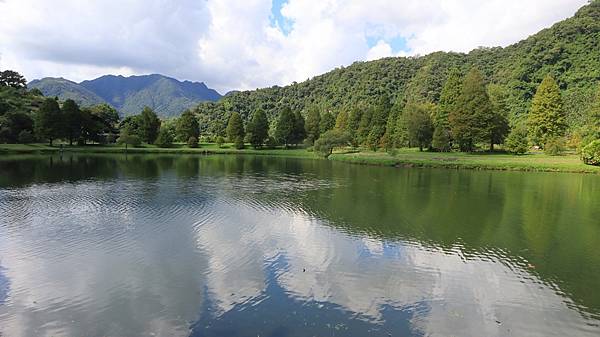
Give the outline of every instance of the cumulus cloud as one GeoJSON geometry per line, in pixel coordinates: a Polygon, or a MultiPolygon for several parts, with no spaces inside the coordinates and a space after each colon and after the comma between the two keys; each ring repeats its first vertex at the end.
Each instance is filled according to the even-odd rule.
{"type": "Polygon", "coordinates": [[[466,52],[479,46],[504,46],[515,42],[572,14],[588,0],[491,0],[483,2],[478,0],[411,0],[397,1],[375,0],[249,0],[245,1],[223,0],[195,1],[136,0],[83,2],[71,0],[5,0],[0,2],[0,68],[16,68],[30,79],[45,76],[62,76],[75,80],[81,80],[108,73],[128,74],[162,73],[184,79],[204,81],[219,90],[246,89],[300,81],[329,70],[359,60],[370,60],[388,56],[421,55],[438,50],[466,52]]]}

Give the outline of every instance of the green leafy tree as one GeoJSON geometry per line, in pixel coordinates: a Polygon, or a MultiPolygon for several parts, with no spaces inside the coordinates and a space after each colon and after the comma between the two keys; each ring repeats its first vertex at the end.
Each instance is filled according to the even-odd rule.
{"type": "Polygon", "coordinates": [[[335,129],[341,130],[342,131],[346,131],[348,130],[349,122],[349,116],[346,110],[341,110],[338,114],[336,118],[335,129]]]}
{"type": "Polygon", "coordinates": [[[600,166],[600,139],[593,141],[584,147],[582,151],[582,159],[585,164],[590,165],[600,166]]]}
{"type": "Polygon", "coordinates": [[[319,138],[320,134],[320,123],[321,119],[320,112],[318,107],[313,105],[308,110],[306,121],[306,125],[305,125],[307,137],[307,144],[312,145],[319,138]]]}
{"type": "Polygon", "coordinates": [[[22,112],[16,111],[11,111],[0,117],[0,129],[4,130],[2,133],[2,141],[9,143],[13,143],[17,142],[22,143],[19,139],[19,136],[22,132],[27,131],[31,133],[33,131],[34,123],[33,119],[27,114],[22,112]]]}
{"type": "Polygon", "coordinates": [[[596,94],[595,95],[594,100],[587,112],[587,118],[590,130],[590,134],[591,138],[600,139],[600,82],[597,86],[596,94]]]}
{"type": "Polygon", "coordinates": [[[192,148],[196,148],[200,145],[199,144],[198,138],[192,136],[188,138],[187,143],[188,147],[192,148]]]}
{"type": "Polygon", "coordinates": [[[462,88],[462,79],[458,69],[454,68],[450,72],[442,88],[440,96],[439,105],[434,118],[434,131],[432,143],[433,148],[439,151],[450,151],[452,139],[451,136],[451,128],[449,118],[450,113],[456,110],[458,100],[460,96],[462,88]]]}
{"type": "Polygon", "coordinates": [[[332,154],[333,150],[337,147],[347,146],[350,140],[350,136],[345,132],[338,129],[335,129],[324,132],[321,136],[314,144],[314,150],[321,155],[327,158],[332,154]]]}
{"type": "Polygon", "coordinates": [[[366,144],[368,136],[370,132],[371,122],[373,114],[373,108],[369,107],[362,111],[361,117],[357,131],[357,138],[359,144],[366,144]]]}
{"type": "Polygon", "coordinates": [[[230,117],[228,122],[226,132],[227,130],[227,136],[230,142],[236,143],[238,140],[238,138],[242,138],[242,144],[245,134],[243,123],[241,116],[237,112],[233,112],[230,117]]]}
{"type": "Polygon", "coordinates": [[[119,123],[120,119],[119,114],[114,108],[107,104],[100,104],[82,110],[83,116],[83,132],[85,137],[90,140],[101,141],[102,135],[115,139],[117,134],[119,133],[119,123]]]}
{"type": "Polygon", "coordinates": [[[302,142],[306,137],[305,122],[304,118],[301,113],[298,110],[294,115],[294,126],[292,142],[295,146],[296,145],[302,142]]]}
{"type": "Polygon", "coordinates": [[[534,144],[539,145],[544,145],[549,139],[564,136],[567,128],[565,111],[564,110],[560,90],[557,83],[551,75],[547,75],[539,86],[531,103],[531,108],[528,117],[528,121],[529,135],[534,144]]]}
{"type": "Polygon", "coordinates": [[[320,132],[321,134],[333,129],[335,126],[335,122],[336,120],[331,111],[326,111],[321,115],[320,122],[320,132]]]}
{"type": "Polygon", "coordinates": [[[35,139],[32,132],[29,130],[22,130],[18,135],[18,143],[23,144],[29,144],[34,142],[36,140],[35,139]]]}
{"type": "Polygon", "coordinates": [[[525,154],[528,150],[528,141],[527,128],[523,125],[518,125],[513,127],[507,137],[505,141],[505,148],[509,153],[518,154],[525,154]]]}
{"type": "Polygon", "coordinates": [[[258,148],[262,147],[268,137],[269,133],[269,123],[267,117],[265,113],[262,109],[257,109],[253,114],[252,118],[247,126],[247,131],[250,142],[254,148],[258,148]]]}
{"type": "Polygon", "coordinates": [[[225,142],[225,139],[221,136],[217,136],[215,141],[217,146],[220,148],[222,147],[225,142]]]}
{"type": "Polygon", "coordinates": [[[481,73],[476,68],[472,68],[464,79],[460,94],[454,111],[451,112],[449,116],[452,137],[458,144],[461,151],[468,152],[473,151],[477,142],[488,140],[491,133],[491,129],[493,114],[493,109],[487,93],[485,82],[481,73]]]}
{"type": "Polygon", "coordinates": [[[45,139],[49,141],[50,146],[52,146],[54,140],[61,135],[61,125],[60,123],[62,116],[60,107],[55,98],[46,98],[43,102],[39,110],[37,111],[35,121],[35,134],[41,139],[45,139]]]}
{"type": "Polygon", "coordinates": [[[408,133],[411,143],[419,147],[420,152],[425,148],[430,147],[432,141],[433,129],[433,124],[431,116],[435,114],[435,105],[428,103],[421,103],[411,102],[406,105],[405,109],[408,133]]]}
{"type": "Polygon", "coordinates": [[[79,107],[75,101],[68,98],[63,104],[61,109],[62,113],[63,122],[65,127],[63,131],[65,137],[69,140],[69,145],[73,146],[73,140],[77,140],[81,136],[83,123],[83,116],[81,111],[79,107]]]}
{"type": "Polygon", "coordinates": [[[163,126],[161,126],[158,135],[154,143],[158,146],[164,148],[172,146],[172,144],[174,140],[173,134],[173,130],[169,130],[169,127],[163,126]]]}
{"type": "Polygon", "coordinates": [[[351,143],[353,147],[357,147],[359,143],[358,136],[358,131],[360,123],[362,116],[362,110],[359,106],[355,106],[351,111],[349,115],[349,119],[347,131],[351,138],[351,143]]]}
{"type": "Polygon", "coordinates": [[[275,137],[279,143],[283,144],[286,148],[287,146],[293,143],[294,132],[295,126],[295,120],[294,115],[289,107],[285,107],[281,112],[278,119],[276,124],[275,137]]]}
{"type": "Polygon", "coordinates": [[[142,141],[140,136],[136,134],[130,134],[127,130],[123,130],[120,135],[121,136],[117,139],[117,143],[121,144],[130,145],[134,147],[138,147],[141,145],[142,141]]]}
{"type": "Polygon", "coordinates": [[[142,120],[141,115],[135,115],[129,116],[124,118],[120,123],[119,127],[121,134],[126,133],[129,135],[134,135],[139,136],[140,140],[144,138],[144,133],[142,127],[142,120]]]}
{"type": "Polygon", "coordinates": [[[26,87],[27,83],[26,79],[22,75],[15,71],[10,70],[0,71],[0,86],[7,86],[18,89],[26,87]]]}
{"type": "Polygon", "coordinates": [[[452,69],[449,74],[445,82],[440,95],[439,105],[434,121],[435,126],[440,126],[448,130],[450,129],[449,116],[451,112],[456,110],[458,101],[461,94],[463,78],[462,80],[460,73],[457,69],[452,69]]]}
{"type": "Polygon", "coordinates": [[[490,152],[494,151],[494,144],[503,144],[506,137],[510,130],[508,115],[508,93],[501,85],[491,84],[488,87],[488,93],[492,107],[492,115],[489,141],[490,145],[490,152]]]}
{"type": "Polygon", "coordinates": [[[370,129],[369,133],[367,137],[367,144],[370,149],[375,150],[379,147],[381,139],[385,133],[385,129],[390,110],[391,108],[389,100],[387,96],[382,96],[379,101],[373,113],[370,124],[370,129]]]}
{"type": "Polygon", "coordinates": [[[179,118],[178,117],[176,128],[176,133],[177,137],[182,141],[186,141],[193,137],[197,139],[200,135],[200,129],[198,121],[194,113],[190,110],[185,110],[179,118]]]}
{"type": "Polygon", "coordinates": [[[448,129],[442,125],[438,124],[434,128],[432,139],[432,146],[436,151],[446,152],[450,151],[451,147],[451,139],[449,129],[448,129]]]}
{"type": "Polygon", "coordinates": [[[160,128],[161,124],[160,120],[154,111],[150,107],[146,107],[141,111],[140,124],[140,128],[142,135],[143,140],[150,144],[154,143],[158,135],[160,128]]]}
{"type": "Polygon", "coordinates": [[[396,123],[398,116],[398,112],[394,109],[389,113],[387,124],[386,122],[385,132],[380,142],[382,147],[387,151],[389,151],[397,147],[396,139],[395,135],[396,135],[396,123]]]}

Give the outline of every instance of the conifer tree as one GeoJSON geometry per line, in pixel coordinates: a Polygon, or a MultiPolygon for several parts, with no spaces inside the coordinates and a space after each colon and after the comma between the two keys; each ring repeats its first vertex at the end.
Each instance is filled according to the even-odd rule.
{"type": "Polygon", "coordinates": [[[385,128],[389,114],[390,110],[390,104],[389,100],[387,96],[381,96],[371,118],[370,129],[367,139],[367,144],[372,150],[376,150],[379,145],[381,139],[385,133],[385,128]]]}
{"type": "Polygon", "coordinates": [[[458,144],[461,151],[468,152],[473,151],[477,142],[483,141],[487,141],[491,132],[493,109],[487,93],[485,83],[482,75],[476,68],[472,68],[466,76],[463,82],[460,95],[454,110],[450,112],[449,119],[452,137],[458,144]]]}
{"type": "Polygon", "coordinates": [[[349,118],[348,114],[345,110],[341,110],[338,114],[336,118],[335,128],[341,131],[346,131],[348,128],[349,118]]]}
{"type": "Polygon", "coordinates": [[[241,117],[238,112],[233,112],[230,117],[228,123],[226,131],[227,135],[229,141],[235,143],[239,143],[241,138],[242,143],[245,135],[243,123],[241,117]]]}
{"type": "Polygon", "coordinates": [[[494,151],[494,144],[503,144],[510,130],[508,118],[508,103],[507,105],[508,93],[502,86],[495,84],[490,84],[488,87],[488,93],[492,107],[492,113],[490,134],[489,139],[490,147],[490,151],[494,151]]]}
{"type": "Polygon", "coordinates": [[[450,112],[456,109],[456,105],[461,92],[462,84],[462,78],[457,68],[450,71],[450,72],[442,88],[439,104],[433,121],[434,125],[434,131],[432,143],[432,147],[439,151],[448,151],[451,147],[451,134],[449,118],[450,112]]]}
{"type": "Polygon", "coordinates": [[[292,142],[295,146],[296,145],[302,142],[306,137],[305,122],[304,118],[300,112],[301,111],[297,111],[294,115],[294,124],[292,142]]]}
{"type": "Polygon", "coordinates": [[[531,107],[528,117],[528,131],[530,139],[534,144],[543,146],[549,139],[564,136],[567,126],[565,113],[563,109],[563,104],[559,87],[554,79],[551,75],[547,75],[541,83],[538,88],[535,95],[532,100],[531,107]]]}
{"type": "Polygon", "coordinates": [[[254,148],[260,148],[264,143],[268,137],[269,125],[266,115],[262,109],[257,109],[253,114],[252,118],[247,126],[247,131],[249,138],[250,142],[254,148]]]}
{"type": "Polygon", "coordinates": [[[142,111],[140,117],[140,132],[141,130],[143,140],[150,144],[154,143],[158,135],[161,123],[160,119],[158,117],[154,111],[150,107],[145,107],[142,111]]]}
{"type": "Polygon", "coordinates": [[[277,121],[275,133],[275,137],[278,142],[287,147],[293,142],[293,136],[295,125],[295,120],[294,115],[289,107],[285,107],[281,112],[277,121]]]}
{"type": "Polygon", "coordinates": [[[305,127],[307,136],[307,141],[311,146],[319,138],[320,134],[320,112],[318,106],[311,106],[308,110],[305,127]]]}

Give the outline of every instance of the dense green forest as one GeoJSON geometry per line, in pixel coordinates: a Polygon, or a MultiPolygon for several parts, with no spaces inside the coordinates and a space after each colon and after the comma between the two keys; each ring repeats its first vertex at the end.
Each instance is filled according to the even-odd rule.
{"type": "Polygon", "coordinates": [[[120,121],[117,111],[105,104],[82,108],[73,100],[60,101],[56,98],[44,98],[38,89],[27,90],[24,77],[13,71],[5,71],[0,74],[0,142],[28,142],[64,139],[73,144],[120,142],[137,146],[144,142],[164,147],[179,141],[195,148],[201,139],[221,144],[227,140],[240,149],[248,142],[255,148],[279,146],[295,147],[301,144],[327,156],[337,147],[352,147],[393,153],[396,148],[411,147],[433,151],[494,151],[497,144],[506,152],[521,154],[534,147],[545,150],[547,154],[560,154],[567,147],[578,150],[586,163],[600,165],[600,0],[594,0],[579,10],[576,15],[511,46],[504,48],[479,48],[467,54],[438,52],[423,57],[389,58],[368,62],[357,62],[349,67],[337,69],[304,82],[285,86],[230,93],[217,102],[206,102],[183,112],[180,117],[161,120],[153,110],[145,106],[138,115],[131,115],[120,121]]]}
{"type": "Polygon", "coordinates": [[[573,133],[588,123],[589,112],[600,78],[600,1],[594,1],[579,10],[574,17],[567,19],[520,42],[505,48],[479,48],[467,54],[439,52],[420,57],[389,58],[368,62],[357,62],[348,67],[338,69],[302,82],[283,87],[276,86],[252,91],[233,92],[214,103],[202,103],[194,111],[200,116],[203,133],[224,135],[229,116],[234,112],[239,113],[245,121],[249,120],[253,112],[260,108],[267,113],[272,126],[276,124],[277,116],[286,108],[301,112],[306,117],[311,109],[318,109],[323,113],[328,112],[336,116],[341,112],[366,111],[375,107],[383,96],[390,101],[390,113],[401,119],[408,102],[432,103],[438,107],[443,103],[442,94],[444,85],[453,72],[463,77],[473,68],[480,70],[484,81],[494,93],[503,95],[502,100],[510,125],[514,126],[526,121],[536,89],[548,74],[554,78],[560,89],[564,113],[569,133],[573,133]]]}

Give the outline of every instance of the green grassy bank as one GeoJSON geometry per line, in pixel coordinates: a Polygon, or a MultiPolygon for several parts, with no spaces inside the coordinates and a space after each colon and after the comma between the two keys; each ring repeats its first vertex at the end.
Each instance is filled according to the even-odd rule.
{"type": "MultiPolygon", "coordinates": [[[[484,153],[446,153],[420,152],[414,149],[401,149],[394,156],[384,152],[337,152],[330,156],[329,160],[356,164],[397,167],[432,167],[462,169],[475,169],[528,171],[591,173],[600,174],[600,167],[585,165],[576,154],[567,154],[559,156],[549,156],[542,153],[532,153],[518,156],[498,153],[494,154],[484,153]]],[[[135,154],[152,153],[177,154],[246,154],[294,157],[315,159],[320,157],[307,149],[265,149],[257,150],[250,148],[238,150],[229,145],[220,148],[215,144],[201,144],[199,148],[192,148],[182,145],[175,145],[169,148],[161,148],[153,146],[134,148],[128,147],[127,153],[135,154]]],[[[0,144],[0,154],[35,154],[56,153],[60,152],[60,146],[51,147],[45,144],[0,144]]],[[[97,144],[86,146],[63,146],[64,153],[125,153],[125,147],[118,145],[101,146],[97,144]]]]}

